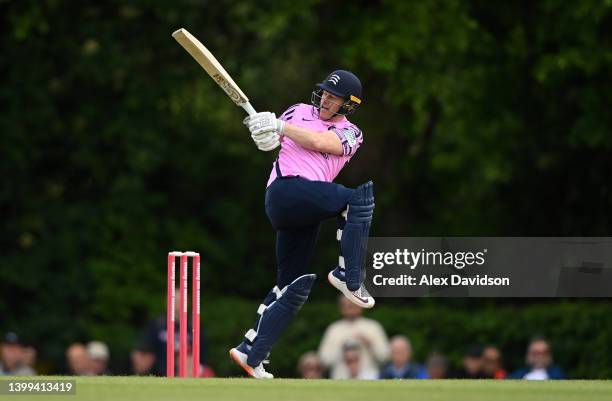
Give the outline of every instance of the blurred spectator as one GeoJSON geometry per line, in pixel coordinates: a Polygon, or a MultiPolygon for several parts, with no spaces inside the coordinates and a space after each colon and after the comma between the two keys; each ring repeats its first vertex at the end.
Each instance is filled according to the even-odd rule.
{"type": "Polygon", "coordinates": [[[37,354],[37,352],[35,348],[31,346],[23,346],[22,349],[22,361],[24,366],[30,367],[33,371],[37,370],[35,369],[37,354]]]}
{"type": "Polygon", "coordinates": [[[428,357],[426,363],[426,367],[428,375],[431,379],[442,379],[447,378],[448,374],[448,363],[446,357],[440,353],[436,352],[432,352],[428,357]]]}
{"type": "MultiPolygon", "coordinates": [[[[162,316],[159,316],[151,320],[142,335],[141,342],[140,341],[142,347],[152,352],[154,356],[153,364],[149,373],[156,376],[166,376],[166,340],[167,336],[166,329],[166,315],[162,316]]],[[[175,335],[175,350],[178,351],[179,340],[179,336],[175,335]]],[[[188,336],[190,336],[191,330],[188,330],[188,336]]],[[[177,320],[177,327],[178,325],[178,318],[177,320]]]]}
{"type": "Polygon", "coordinates": [[[519,369],[511,374],[509,378],[515,379],[538,380],[553,380],[566,378],[564,371],[559,367],[553,364],[552,352],[548,341],[541,337],[536,337],[529,344],[526,357],[526,363],[527,367],[519,369]]]}
{"type": "Polygon", "coordinates": [[[24,355],[24,348],[17,334],[13,332],[9,332],[4,335],[3,341],[0,345],[1,349],[0,360],[0,375],[23,376],[35,375],[36,373],[32,367],[27,365],[27,355],[24,355]]]}
{"type": "Polygon", "coordinates": [[[89,356],[88,356],[86,347],[80,343],[73,343],[67,348],[66,353],[66,357],[68,369],[68,374],[78,376],[91,375],[91,366],[89,356]]]}
{"type": "Polygon", "coordinates": [[[151,372],[155,362],[155,355],[152,350],[144,346],[138,346],[134,349],[133,349],[130,356],[133,374],[141,376],[151,375],[151,372]]]}
{"type": "Polygon", "coordinates": [[[497,346],[493,345],[487,345],[483,351],[482,357],[483,371],[484,375],[488,378],[499,379],[503,379],[507,377],[507,373],[502,364],[502,357],[501,352],[497,346]]]}
{"type": "MultiPolygon", "coordinates": [[[[209,378],[217,376],[212,368],[207,365],[200,363],[200,368],[198,378],[209,378]]],[[[187,372],[188,377],[193,377],[192,367],[193,355],[190,348],[188,351],[187,362],[188,369],[187,372]]],[[[174,360],[178,361],[178,353],[176,359],[174,360]]]]}
{"type": "MultiPolygon", "coordinates": [[[[153,318],[148,324],[141,336],[140,344],[154,353],[154,363],[151,369],[150,374],[157,376],[166,376],[166,353],[167,341],[166,314],[153,318]]],[[[201,373],[207,375],[214,374],[213,370],[206,364],[207,358],[207,341],[205,328],[201,326],[200,335],[200,359],[202,366],[201,373]]],[[[178,354],[180,337],[179,334],[179,298],[177,295],[175,305],[175,316],[177,316],[175,323],[175,350],[178,354]]],[[[188,322],[188,344],[191,344],[192,333],[191,322],[188,322]]],[[[178,287],[175,292],[180,293],[180,289],[178,287]]],[[[178,372],[178,363],[174,367],[178,372]]]]}
{"type": "Polygon", "coordinates": [[[383,379],[405,379],[409,378],[414,379],[425,379],[429,377],[426,370],[420,365],[412,362],[412,347],[410,342],[407,337],[399,335],[393,337],[390,342],[390,356],[391,362],[381,371],[380,378],[383,379]]]}
{"type": "Polygon", "coordinates": [[[91,375],[109,375],[113,374],[108,370],[109,353],[108,346],[104,343],[100,341],[92,341],[87,344],[87,354],[90,360],[91,375]]]}
{"type": "MultiPolygon", "coordinates": [[[[343,345],[348,342],[356,342],[361,345],[360,362],[364,371],[378,373],[379,365],[387,360],[389,355],[389,346],[387,337],[384,330],[380,324],[374,320],[362,317],[362,309],[341,295],[338,300],[342,319],[331,324],[325,331],[318,352],[319,356],[324,365],[330,369],[330,377],[334,379],[347,377],[348,373],[343,345]]],[[[349,356],[353,357],[354,351],[349,356]]]]}
{"type": "Polygon", "coordinates": [[[378,370],[367,366],[363,362],[362,353],[362,346],[360,343],[353,341],[349,341],[342,346],[342,357],[347,370],[335,378],[338,379],[348,379],[371,380],[378,379],[379,375],[378,370]]]}
{"type": "Polygon", "coordinates": [[[322,363],[316,352],[310,351],[303,354],[300,358],[298,364],[298,371],[301,378],[308,379],[323,379],[323,368],[322,363]]]}
{"type": "Polygon", "coordinates": [[[477,379],[486,378],[483,372],[482,353],[482,347],[479,345],[471,345],[466,351],[464,355],[463,361],[463,365],[456,376],[458,378],[473,379],[477,379]]]}

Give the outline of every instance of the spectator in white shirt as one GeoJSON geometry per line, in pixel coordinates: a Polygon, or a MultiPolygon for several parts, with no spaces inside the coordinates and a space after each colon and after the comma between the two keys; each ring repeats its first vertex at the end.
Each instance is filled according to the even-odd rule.
{"type": "MultiPolygon", "coordinates": [[[[364,371],[373,372],[378,375],[380,366],[389,359],[389,342],[386,334],[380,323],[374,320],[362,317],[362,309],[351,302],[343,296],[339,296],[339,303],[342,319],[331,324],[326,330],[323,336],[318,352],[322,362],[329,370],[331,379],[347,378],[349,374],[343,347],[346,343],[358,343],[360,350],[359,358],[361,366],[364,371]]],[[[349,353],[349,358],[355,356],[349,353]]]]}

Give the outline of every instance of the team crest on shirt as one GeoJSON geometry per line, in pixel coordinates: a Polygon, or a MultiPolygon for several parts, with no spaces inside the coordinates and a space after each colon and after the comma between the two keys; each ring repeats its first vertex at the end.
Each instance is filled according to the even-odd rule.
{"type": "Polygon", "coordinates": [[[345,128],[343,131],[343,135],[346,139],[350,147],[354,146],[357,142],[357,137],[356,139],[357,134],[355,130],[352,128],[345,128]]]}

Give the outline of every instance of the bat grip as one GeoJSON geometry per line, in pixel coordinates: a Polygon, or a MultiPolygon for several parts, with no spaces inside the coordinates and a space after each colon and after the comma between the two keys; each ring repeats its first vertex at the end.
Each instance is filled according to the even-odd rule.
{"type": "Polygon", "coordinates": [[[256,112],[255,110],[250,103],[251,102],[248,102],[241,104],[241,107],[251,116],[255,114],[256,114],[256,112]]]}

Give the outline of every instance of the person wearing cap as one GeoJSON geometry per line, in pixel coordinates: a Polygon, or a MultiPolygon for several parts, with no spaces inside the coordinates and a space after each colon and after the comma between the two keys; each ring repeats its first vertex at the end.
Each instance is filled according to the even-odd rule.
{"type": "Polygon", "coordinates": [[[132,371],[135,375],[144,376],[151,375],[154,366],[155,360],[155,355],[152,349],[146,345],[140,344],[132,350],[130,356],[132,367],[132,371]]]}
{"type": "Polygon", "coordinates": [[[340,380],[352,379],[359,380],[374,380],[379,378],[379,374],[378,369],[368,366],[363,363],[363,353],[362,346],[359,342],[349,341],[342,346],[342,356],[344,369],[333,372],[330,378],[340,380]]]}
{"type": "Polygon", "coordinates": [[[291,106],[278,117],[273,112],[262,112],[251,115],[244,120],[258,149],[268,152],[281,146],[269,176],[265,197],[265,211],[276,233],[276,284],[258,307],[256,321],[241,343],[230,351],[230,357],[250,375],[257,378],[273,378],[261,365],[295,314],[307,300],[316,276],[311,274],[310,265],[321,222],[334,217],[339,222],[336,237],[340,252],[338,263],[327,275],[328,281],[352,302],[363,308],[372,308],[375,302],[364,286],[365,272],[365,249],[374,210],[373,185],[370,181],[353,189],[333,182],[338,174],[356,154],[364,139],[362,131],[348,119],[362,103],[362,85],[356,75],[347,70],[334,70],[312,92],[310,104],[298,103],[291,106]]]}
{"type": "MultiPolygon", "coordinates": [[[[147,373],[156,376],[166,376],[167,354],[167,324],[166,313],[152,318],[143,330],[138,339],[136,356],[139,360],[141,367],[144,367],[150,359],[150,353],[153,353],[153,365],[149,368],[147,373]]],[[[200,360],[201,364],[200,373],[209,377],[214,375],[214,370],[207,364],[208,358],[208,340],[206,327],[202,327],[200,331],[200,360]]],[[[179,334],[180,323],[178,318],[175,323],[175,349],[178,353],[179,343],[179,334]]],[[[188,344],[192,344],[192,321],[187,321],[187,340],[188,344]]],[[[175,313],[178,317],[180,303],[178,296],[175,301],[175,313]]],[[[180,292],[177,286],[176,293],[180,292]]]]}
{"type": "Polygon", "coordinates": [[[92,375],[111,375],[112,373],[108,370],[109,352],[108,346],[104,343],[100,341],[92,341],[87,344],[87,353],[89,357],[90,361],[90,367],[92,375]]]}
{"type": "Polygon", "coordinates": [[[482,357],[483,351],[483,347],[479,344],[473,344],[468,347],[465,352],[462,362],[462,368],[455,374],[456,378],[467,379],[480,379],[487,378],[483,372],[483,361],[482,357]]]}
{"type": "Polygon", "coordinates": [[[13,332],[6,333],[0,346],[1,350],[0,357],[0,375],[23,376],[35,375],[36,373],[32,367],[27,365],[24,360],[24,348],[17,334],[13,332]]]}

